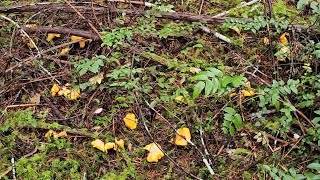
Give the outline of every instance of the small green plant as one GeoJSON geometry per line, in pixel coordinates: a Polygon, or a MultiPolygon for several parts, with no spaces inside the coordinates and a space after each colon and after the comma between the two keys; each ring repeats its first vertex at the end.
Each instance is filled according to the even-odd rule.
{"type": "MultiPolygon", "coordinates": [[[[305,179],[310,180],[316,180],[320,178],[320,176],[315,174],[311,172],[306,172],[303,174],[299,174],[297,170],[294,168],[293,167],[291,168],[286,172],[285,172],[282,170],[272,166],[266,165],[262,165],[261,167],[263,171],[264,171],[268,172],[271,177],[276,180],[301,180],[305,179]]],[[[307,166],[309,169],[313,169],[317,171],[318,174],[320,171],[320,164],[316,163],[312,163],[307,166]]]]}
{"type": "Polygon", "coordinates": [[[222,125],[223,126],[222,129],[225,134],[229,134],[233,136],[235,134],[235,130],[240,130],[243,126],[242,118],[241,118],[240,114],[237,113],[233,108],[229,107],[225,107],[224,110],[225,114],[224,115],[224,121],[222,125]]]}
{"type": "Polygon", "coordinates": [[[125,40],[130,41],[133,35],[133,31],[131,27],[126,27],[124,28],[120,28],[112,29],[111,32],[105,31],[101,33],[103,38],[103,42],[101,46],[107,46],[115,48],[117,48],[121,46],[124,46],[125,40]]]}
{"type": "Polygon", "coordinates": [[[103,67],[104,63],[105,59],[106,61],[106,57],[102,55],[97,55],[95,56],[94,56],[90,59],[86,58],[82,59],[78,62],[75,62],[74,65],[76,69],[80,76],[81,76],[87,73],[87,72],[98,73],[102,65],[103,67]]]}
{"type": "Polygon", "coordinates": [[[204,89],[205,97],[206,97],[214,95],[216,93],[219,95],[225,95],[225,94],[230,92],[232,88],[237,88],[245,84],[246,78],[241,75],[237,76],[230,76],[224,75],[222,71],[218,69],[214,68],[207,68],[207,70],[199,73],[191,78],[191,81],[195,81],[198,83],[194,85],[193,91],[193,98],[196,99],[201,93],[204,89]]]}
{"type": "Polygon", "coordinates": [[[257,16],[259,17],[255,17],[252,22],[247,22],[244,20],[229,18],[231,19],[226,19],[226,20],[223,25],[220,26],[221,29],[231,29],[235,27],[239,28],[240,32],[242,30],[246,31],[249,30],[253,32],[253,33],[257,33],[260,29],[266,27],[267,23],[263,16],[257,16]]]}

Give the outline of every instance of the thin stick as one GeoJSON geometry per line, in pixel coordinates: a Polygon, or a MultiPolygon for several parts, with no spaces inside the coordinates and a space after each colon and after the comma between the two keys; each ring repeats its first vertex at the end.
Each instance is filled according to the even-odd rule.
{"type": "Polygon", "coordinates": [[[204,0],[201,0],[200,8],[199,9],[199,13],[197,14],[201,15],[202,10],[204,2],[204,0]]]}
{"type": "MultiPolygon", "coordinates": [[[[209,157],[210,155],[207,149],[206,145],[204,141],[204,137],[202,136],[204,136],[204,132],[203,131],[202,126],[200,126],[200,134],[201,142],[203,146],[204,150],[206,156],[209,157]]],[[[212,165],[211,159],[207,158],[209,159],[209,163],[212,165]]]]}
{"type": "Polygon", "coordinates": [[[39,56],[41,56],[40,51],[36,44],[35,43],[27,33],[22,29],[20,25],[11,19],[5,16],[0,14],[0,17],[11,22],[12,23],[18,28],[20,29],[21,33],[27,37],[33,46],[34,46],[38,53],[37,56],[41,57],[39,56]]]}
{"type": "Polygon", "coordinates": [[[231,39],[230,39],[227,37],[215,31],[209,29],[208,27],[201,25],[200,28],[201,29],[206,32],[209,33],[210,33],[217,37],[217,38],[222,40],[230,44],[232,43],[231,39]]]}
{"type": "Polygon", "coordinates": [[[225,16],[225,15],[230,13],[231,10],[234,10],[239,9],[244,7],[249,6],[260,1],[261,0],[253,0],[249,2],[244,2],[242,3],[238,6],[229,10],[218,14],[214,16],[213,17],[215,18],[225,16]]]}
{"type": "MultiPolygon", "coordinates": [[[[174,162],[174,165],[181,169],[183,172],[196,179],[200,180],[202,179],[193,174],[189,172],[185,169],[182,167],[176,162],[163,150],[162,149],[155,141],[149,130],[149,129],[146,123],[143,115],[141,114],[143,114],[140,107],[138,107],[140,116],[142,120],[145,130],[146,130],[149,137],[152,141],[152,142],[156,144],[156,145],[164,154],[173,164],[174,162]]],[[[136,96],[134,92],[133,94],[137,105],[139,106],[139,104],[136,96]]],[[[182,135],[181,137],[183,137],[182,135]]]]}
{"type": "MultiPolygon", "coordinates": [[[[79,40],[69,42],[58,45],[48,49],[41,52],[39,53],[42,55],[49,52],[54,50],[57,49],[73,44],[80,42],[83,39],[79,39],[79,40]]],[[[15,68],[19,66],[20,66],[21,63],[24,63],[33,59],[35,59],[39,57],[37,56],[31,56],[33,57],[29,57],[23,60],[10,68],[5,71],[6,73],[13,70],[15,68]]]]}
{"type": "Polygon", "coordinates": [[[36,106],[39,104],[35,104],[34,103],[30,104],[24,104],[10,105],[5,108],[9,108],[22,107],[27,107],[32,106],[36,106]]]}
{"type": "MultiPolygon", "coordinates": [[[[64,0],[64,2],[68,4],[78,15],[78,16],[84,20],[86,20],[86,18],[72,5],[68,0],[64,0]]],[[[100,34],[96,28],[94,27],[90,21],[88,21],[89,26],[91,27],[94,32],[98,35],[101,40],[103,40],[102,36],[100,34]]]]}
{"type": "Polygon", "coordinates": [[[212,168],[209,163],[209,162],[205,156],[193,142],[185,137],[184,135],[180,134],[174,126],[165,118],[157,111],[145,100],[145,102],[149,107],[152,110],[163,119],[170,125],[173,130],[174,128],[175,133],[182,137],[197,150],[203,159],[202,159],[204,163],[212,176],[213,175],[215,174],[212,168]]]}
{"type": "Polygon", "coordinates": [[[120,0],[106,0],[109,2],[114,2],[129,3],[134,4],[143,5],[147,7],[154,7],[155,5],[151,3],[148,2],[136,1],[120,0]]]}

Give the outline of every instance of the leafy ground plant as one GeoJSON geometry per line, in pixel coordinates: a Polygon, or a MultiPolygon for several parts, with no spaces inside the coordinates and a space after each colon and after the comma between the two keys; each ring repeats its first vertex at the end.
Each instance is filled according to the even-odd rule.
{"type": "Polygon", "coordinates": [[[314,0],[291,1],[287,0],[263,1],[174,1],[97,1],[93,3],[61,1],[44,3],[34,0],[27,5],[17,1],[0,1],[0,18],[4,20],[0,26],[0,135],[0,179],[240,179],[319,179],[320,126],[319,23],[319,3],[314,0]]]}

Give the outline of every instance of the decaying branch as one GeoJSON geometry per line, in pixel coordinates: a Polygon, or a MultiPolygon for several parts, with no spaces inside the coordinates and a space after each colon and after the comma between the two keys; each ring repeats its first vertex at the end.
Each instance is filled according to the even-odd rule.
{"type": "MultiPolygon", "coordinates": [[[[83,14],[91,14],[94,12],[95,15],[107,15],[109,11],[109,13],[113,13],[122,14],[124,13],[130,16],[138,16],[147,14],[153,16],[175,20],[187,21],[192,22],[205,22],[211,24],[223,23],[228,17],[220,17],[205,15],[199,15],[191,13],[173,12],[161,12],[161,17],[159,17],[159,12],[149,12],[141,10],[123,9],[110,8],[106,6],[98,5],[100,4],[93,3],[93,6],[89,6],[85,3],[72,3],[73,7],[83,14]]],[[[44,12],[57,12],[70,13],[74,13],[74,10],[66,4],[56,3],[37,3],[39,4],[23,5],[19,5],[0,7],[0,13],[7,14],[12,13],[35,12],[43,11],[44,12]]],[[[317,32],[317,27],[312,27],[301,25],[291,25],[288,29],[306,30],[310,31],[317,32]]],[[[247,22],[252,22],[252,19],[247,19],[241,18],[241,20],[245,20],[247,22]]]]}
{"type": "MultiPolygon", "coordinates": [[[[52,12],[55,11],[60,11],[66,13],[74,13],[73,9],[64,4],[50,3],[41,3],[39,4],[28,5],[12,6],[0,7],[0,13],[8,14],[9,13],[33,12],[38,11],[44,11],[44,10],[52,12]]],[[[190,13],[170,12],[162,12],[160,17],[164,18],[176,20],[191,21],[198,21],[210,23],[223,23],[225,18],[215,18],[211,16],[205,15],[199,15],[190,13]]],[[[128,9],[122,10],[113,8],[109,8],[102,6],[96,6],[92,7],[73,4],[74,8],[80,12],[84,14],[90,13],[94,12],[97,16],[98,15],[106,14],[108,11],[112,13],[117,13],[121,14],[124,13],[131,16],[137,16],[147,14],[147,12],[142,10],[132,10],[128,9]]],[[[156,16],[160,13],[149,12],[149,15],[156,16]]]]}
{"type": "Polygon", "coordinates": [[[78,29],[74,29],[63,27],[54,27],[42,26],[38,26],[34,28],[24,27],[22,27],[23,30],[30,33],[30,32],[35,33],[33,32],[50,33],[57,33],[67,35],[74,35],[86,38],[91,39],[95,41],[100,39],[98,35],[93,32],[89,31],[80,30],[78,29]]]}

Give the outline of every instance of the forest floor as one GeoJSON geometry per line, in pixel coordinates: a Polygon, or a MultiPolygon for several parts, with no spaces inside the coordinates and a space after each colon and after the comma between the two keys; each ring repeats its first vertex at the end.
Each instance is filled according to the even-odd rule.
{"type": "Polygon", "coordinates": [[[45,3],[36,0],[22,1],[5,0],[0,3],[0,179],[186,179],[320,179],[320,76],[318,68],[320,55],[320,3],[316,0],[281,0],[225,1],[221,0],[149,1],[145,3],[141,1],[81,1],[53,0],[45,3]]]}

